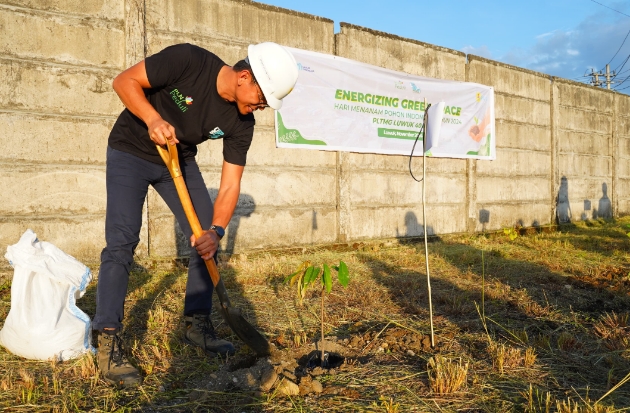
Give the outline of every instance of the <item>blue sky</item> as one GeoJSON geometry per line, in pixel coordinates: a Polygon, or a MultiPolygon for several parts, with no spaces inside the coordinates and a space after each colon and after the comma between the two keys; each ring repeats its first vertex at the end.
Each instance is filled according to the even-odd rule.
{"type": "Polygon", "coordinates": [[[630,36],[624,41],[630,30],[630,0],[540,0],[518,1],[462,0],[440,1],[410,0],[317,0],[313,1],[263,0],[259,2],[328,18],[335,21],[335,31],[339,31],[339,22],[345,22],[477,55],[553,75],[589,83],[591,78],[583,76],[592,69],[603,70],[610,61],[610,71],[617,70],[616,84],[611,85],[624,93],[630,92],[630,60],[623,66],[630,53],[630,36]],[[620,83],[628,77],[628,82],[620,83]]]}

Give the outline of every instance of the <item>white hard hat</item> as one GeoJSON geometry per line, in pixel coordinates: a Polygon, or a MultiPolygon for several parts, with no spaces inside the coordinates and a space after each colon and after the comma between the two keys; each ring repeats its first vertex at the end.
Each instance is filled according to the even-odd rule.
{"type": "Polygon", "coordinates": [[[265,42],[255,45],[249,45],[248,50],[248,59],[254,75],[264,95],[269,106],[277,110],[281,108],[282,104],[282,99],[291,92],[297,81],[299,72],[295,58],[287,49],[273,42],[265,42]]]}

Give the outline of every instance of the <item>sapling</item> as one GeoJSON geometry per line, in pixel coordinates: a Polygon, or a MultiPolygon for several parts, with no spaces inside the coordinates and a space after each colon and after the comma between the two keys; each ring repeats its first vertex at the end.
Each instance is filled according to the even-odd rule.
{"type": "Polygon", "coordinates": [[[325,367],[324,346],[324,316],[325,294],[331,292],[333,284],[332,270],[337,271],[337,281],[345,288],[349,282],[349,273],[347,265],[341,260],[338,265],[327,266],[324,262],[323,266],[314,265],[309,261],[305,261],[298,267],[296,271],[285,278],[284,283],[290,283],[291,286],[297,284],[297,294],[300,306],[302,305],[308,287],[314,285],[319,279],[321,286],[321,337],[320,366],[325,367]]]}

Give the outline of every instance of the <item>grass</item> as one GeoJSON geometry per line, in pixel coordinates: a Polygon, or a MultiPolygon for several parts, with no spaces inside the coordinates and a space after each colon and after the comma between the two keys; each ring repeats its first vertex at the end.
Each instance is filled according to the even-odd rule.
{"type": "MultiPolygon", "coordinates": [[[[9,412],[155,412],[160,411],[261,412],[455,412],[630,412],[630,239],[626,234],[630,219],[589,221],[548,231],[519,230],[485,234],[447,235],[429,245],[436,348],[413,344],[413,337],[426,338],[430,330],[423,243],[412,240],[365,242],[299,250],[260,251],[241,254],[219,264],[233,304],[277,346],[296,352],[318,339],[320,327],[319,294],[308,291],[300,308],[294,291],[281,283],[302,261],[323,262],[343,260],[351,270],[349,288],[332,292],[326,300],[326,336],[361,344],[341,368],[320,377],[325,390],[321,395],[283,397],[276,392],[253,394],[242,392],[209,393],[202,399],[188,398],[192,390],[201,389],[226,360],[212,360],[180,340],[183,332],[182,314],[187,269],[176,261],[139,260],[133,271],[126,305],[125,340],[146,380],[139,389],[119,390],[108,387],[99,377],[91,355],[64,363],[24,360],[0,349],[0,409],[9,412]],[[396,336],[397,346],[382,344],[396,336]],[[359,337],[369,337],[370,343],[357,341],[359,337]],[[397,347],[416,349],[410,353],[397,347]]],[[[220,333],[238,344],[237,358],[251,355],[218,317],[213,319],[220,333]]],[[[93,317],[95,305],[95,281],[77,304],[93,317]]],[[[0,324],[10,309],[10,288],[0,288],[0,324]]]]}

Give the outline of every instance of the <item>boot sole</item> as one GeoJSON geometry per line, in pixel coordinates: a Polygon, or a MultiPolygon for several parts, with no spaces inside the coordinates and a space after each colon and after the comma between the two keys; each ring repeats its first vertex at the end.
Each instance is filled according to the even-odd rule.
{"type": "Polygon", "coordinates": [[[184,335],[183,340],[186,343],[192,346],[200,348],[208,355],[214,358],[218,357],[219,356],[224,357],[228,355],[231,356],[235,354],[235,351],[222,353],[218,352],[213,352],[209,350],[205,349],[189,339],[184,335]]]}
{"type": "Polygon", "coordinates": [[[137,387],[141,385],[143,381],[141,377],[123,377],[119,379],[113,379],[109,377],[108,378],[105,374],[101,374],[101,377],[109,384],[115,387],[120,389],[125,388],[130,388],[137,387]]]}

